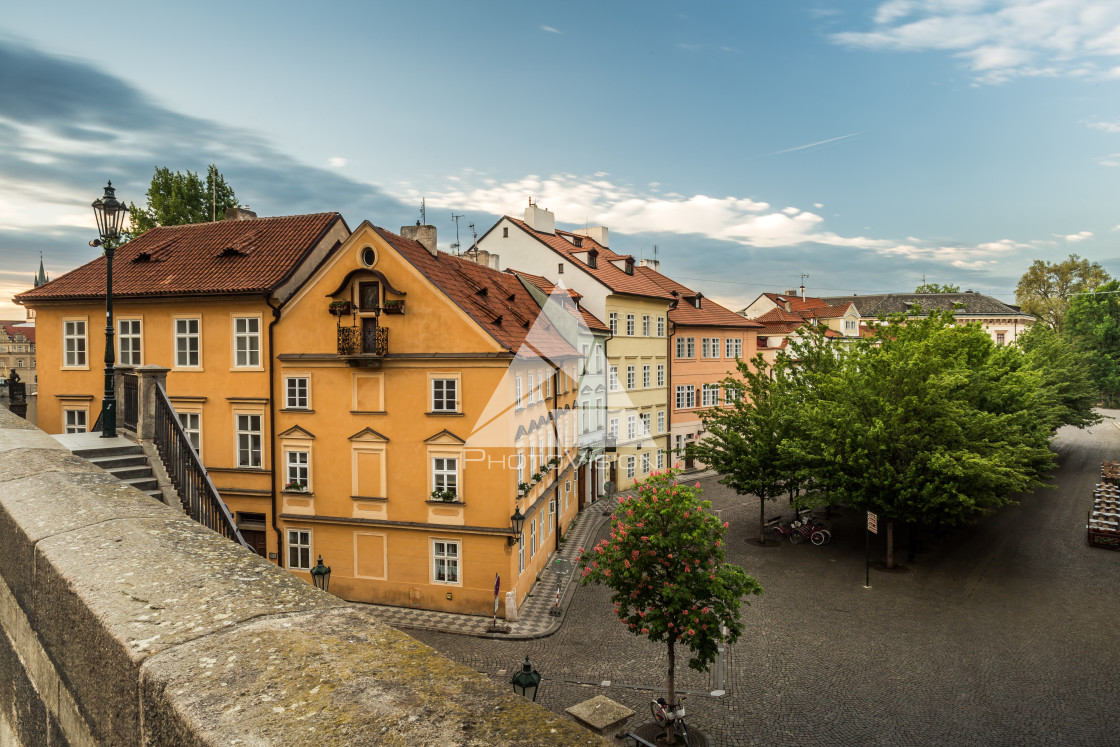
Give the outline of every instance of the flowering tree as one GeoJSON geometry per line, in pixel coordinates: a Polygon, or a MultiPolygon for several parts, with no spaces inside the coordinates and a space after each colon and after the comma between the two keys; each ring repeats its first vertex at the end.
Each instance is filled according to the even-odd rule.
{"type": "MultiPolygon", "coordinates": [[[[668,703],[676,703],[674,679],[676,646],[680,643],[692,653],[688,666],[700,672],[706,672],[716,657],[719,641],[735,642],[744,630],[739,609],[746,595],[762,593],[761,585],[739,567],[725,562],[724,532],[726,528],[710,510],[710,502],[700,500],[701,489],[678,484],[675,469],[653,474],[631,495],[623,497],[611,520],[610,538],[602,540],[590,550],[580,550],[581,584],[600,583],[612,588],[615,613],[632,633],[666,644],[668,656],[668,703]]],[[[671,739],[671,727],[666,728],[666,737],[671,739]]]]}

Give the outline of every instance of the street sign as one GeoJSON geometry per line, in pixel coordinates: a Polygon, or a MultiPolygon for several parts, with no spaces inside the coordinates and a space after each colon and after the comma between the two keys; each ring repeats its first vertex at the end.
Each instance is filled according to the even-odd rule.
{"type": "Polygon", "coordinates": [[[867,515],[867,529],[872,533],[877,534],[877,515],[869,511],[867,515]]]}

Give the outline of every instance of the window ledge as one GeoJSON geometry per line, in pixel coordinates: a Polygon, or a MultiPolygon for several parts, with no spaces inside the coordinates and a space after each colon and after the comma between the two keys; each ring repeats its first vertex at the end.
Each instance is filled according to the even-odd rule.
{"type": "Polygon", "coordinates": [[[424,414],[432,416],[457,417],[462,417],[466,415],[463,412],[453,411],[429,411],[424,414]]]}
{"type": "Polygon", "coordinates": [[[388,498],[387,497],[367,496],[361,496],[354,495],[350,496],[353,501],[364,502],[387,502],[388,498]]]}
{"type": "Polygon", "coordinates": [[[427,503],[431,505],[440,505],[461,506],[465,506],[465,501],[458,500],[454,501],[450,501],[432,500],[430,499],[425,501],[427,503]]]}
{"type": "Polygon", "coordinates": [[[314,413],[315,410],[307,408],[281,408],[279,412],[286,413],[314,413]]]}
{"type": "Polygon", "coordinates": [[[301,491],[285,490],[281,490],[281,493],[288,496],[302,496],[313,497],[315,492],[311,491],[301,491]]]}

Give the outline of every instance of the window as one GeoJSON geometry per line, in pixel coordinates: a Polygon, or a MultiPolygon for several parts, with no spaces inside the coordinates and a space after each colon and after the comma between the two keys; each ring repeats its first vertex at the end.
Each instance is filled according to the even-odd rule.
{"type": "Polygon", "coordinates": [[[634,479],[636,475],[636,458],[633,456],[629,456],[625,459],[627,459],[626,473],[628,479],[634,479]]]}
{"type": "Polygon", "coordinates": [[[503,227],[503,238],[508,238],[509,234],[509,228],[507,227],[503,227]]]}
{"type": "Polygon", "coordinates": [[[310,531],[289,529],[287,533],[289,558],[288,567],[293,570],[309,570],[311,566],[311,554],[310,531]]]}
{"type": "Polygon", "coordinates": [[[651,318],[648,314],[642,316],[642,335],[647,337],[650,336],[651,330],[651,318]]]}
{"type": "Polygon", "coordinates": [[[532,405],[535,401],[534,391],[535,387],[535,374],[528,374],[527,379],[528,390],[527,391],[527,398],[528,404],[532,405]]]}
{"type": "Polygon", "coordinates": [[[518,483],[528,483],[528,466],[527,457],[524,449],[520,449],[516,457],[517,463],[518,483]]]}
{"type": "Polygon", "coordinates": [[[432,379],[432,393],[431,412],[457,412],[457,379],[432,379]]]}
{"type": "Polygon", "coordinates": [[[742,338],[726,338],[725,343],[725,357],[729,358],[741,358],[742,354],[742,338]]]}
{"type": "Polygon", "coordinates": [[[609,328],[612,335],[618,335],[618,312],[609,312],[609,328]]]}
{"type": "Polygon", "coordinates": [[[1005,332],[996,332],[996,344],[1003,345],[1005,341],[1005,332]]]}
{"type": "Polygon", "coordinates": [[[177,416],[190,443],[196,454],[201,454],[201,413],[197,412],[178,412],[177,416]]]}
{"type": "Polygon", "coordinates": [[[678,337],[676,340],[676,350],[678,358],[691,358],[695,357],[695,338],[689,337],[678,337]]]}
{"type": "Polygon", "coordinates": [[[854,320],[845,320],[845,331],[849,333],[854,333],[857,329],[857,322],[854,320]]]}
{"type": "Polygon", "coordinates": [[[695,388],[691,385],[678,385],[676,388],[676,409],[685,409],[695,407],[695,388]]]}
{"type": "Polygon", "coordinates": [[[665,430],[665,411],[662,410],[657,412],[657,433],[663,433],[665,430]]]}
{"type": "Polygon", "coordinates": [[[536,400],[538,403],[544,401],[544,397],[547,392],[548,381],[547,377],[543,372],[539,376],[539,386],[537,390],[537,396],[536,400]]]}
{"type": "Polygon", "coordinates": [[[525,536],[523,531],[518,536],[518,552],[519,572],[519,576],[525,571],[525,536]]]}
{"type": "Polygon", "coordinates": [[[454,584],[459,584],[459,567],[460,549],[458,541],[433,540],[433,581],[437,583],[454,584]]]}
{"type": "Polygon", "coordinates": [[[119,319],[118,324],[118,360],[123,365],[132,365],[137,366],[142,365],[141,350],[141,320],[135,319],[119,319]]]}
{"type": "Polygon", "coordinates": [[[530,519],[530,558],[534,557],[537,549],[537,523],[536,523],[535,517],[530,519]]]}
{"type": "Polygon", "coordinates": [[[548,525],[549,529],[549,533],[551,533],[555,526],[556,500],[555,498],[550,500],[549,505],[549,521],[548,525]]]}
{"type": "Polygon", "coordinates": [[[641,470],[643,474],[648,474],[650,471],[650,454],[647,452],[643,452],[641,455],[641,470]]]}
{"type": "Polygon", "coordinates": [[[628,365],[626,369],[626,385],[628,390],[632,390],[636,388],[635,367],[634,365],[628,365]]]}
{"type": "Polygon", "coordinates": [[[309,403],[309,379],[306,377],[287,377],[285,380],[285,407],[289,409],[308,409],[309,403]]]}
{"type": "Polygon", "coordinates": [[[651,365],[643,365],[642,370],[642,384],[644,388],[649,388],[651,385],[651,365]]]}
{"type": "Polygon", "coordinates": [[[634,415],[628,415],[627,420],[627,438],[633,440],[637,435],[637,417],[634,415]]]}
{"type": "Polygon", "coordinates": [[[741,390],[739,386],[731,385],[725,385],[724,390],[724,394],[725,402],[729,403],[738,401],[741,396],[741,390]]]}
{"type": "Polygon", "coordinates": [[[721,355],[719,351],[720,345],[720,338],[702,338],[702,358],[717,358],[721,355]]]}
{"type": "Polygon", "coordinates": [[[657,370],[656,387],[665,387],[665,364],[657,364],[657,370]]]}
{"type": "Polygon", "coordinates": [[[616,365],[609,366],[608,389],[613,392],[619,390],[618,369],[616,365]]]}
{"type": "Polygon", "coordinates": [[[543,399],[548,399],[551,395],[551,374],[542,375],[543,399]]]}
{"type": "Polygon", "coordinates": [[[651,425],[652,413],[643,413],[640,415],[641,427],[641,436],[647,436],[651,435],[651,425]]]}
{"type": "Polygon", "coordinates": [[[285,489],[310,490],[309,473],[309,451],[286,451],[286,484],[285,489]]]}
{"type": "Polygon", "coordinates": [[[200,367],[200,319],[196,318],[175,319],[175,331],[176,367],[200,367]]]}
{"type": "Polygon", "coordinates": [[[657,337],[665,337],[665,318],[660,315],[657,319],[657,337]]]}
{"type": "Polygon", "coordinates": [[[635,332],[635,314],[626,314],[626,332],[627,336],[634,336],[635,332]]]}
{"type": "Polygon", "coordinates": [[[234,317],[235,367],[260,367],[260,317],[234,317]]]}
{"type": "Polygon", "coordinates": [[[719,393],[719,384],[702,384],[701,402],[702,406],[709,407],[718,405],[719,393]]]}
{"type": "Polygon", "coordinates": [[[458,475],[457,464],[457,458],[438,458],[433,458],[433,489],[437,491],[450,491],[458,497],[457,482],[458,475]]]}
{"type": "Polygon", "coordinates": [[[557,272],[559,274],[563,274],[564,272],[564,264],[562,263],[558,263],[558,267],[557,272]]]}
{"type": "Polygon", "coordinates": [[[516,376],[514,383],[515,407],[519,410],[522,406],[522,381],[520,376],[516,376]]]}
{"type": "Polygon", "coordinates": [[[616,417],[611,417],[608,422],[608,437],[617,441],[619,427],[618,418],[616,417]]]}
{"type": "Polygon", "coordinates": [[[566,512],[570,504],[570,499],[572,491],[572,484],[571,480],[567,480],[565,484],[565,494],[564,499],[563,510],[566,512]]]}
{"type": "Polygon", "coordinates": [[[262,466],[261,455],[262,442],[261,437],[261,429],[262,416],[255,414],[238,414],[236,418],[237,432],[237,466],[245,468],[258,468],[262,466]]]}
{"type": "Polygon", "coordinates": [[[64,411],[64,421],[65,433],[83,433],[87,431],[87,414],[86,410],[72,410],[68,409],[64,411]]]}
{"type": "Polygon", "coordinates": [[[86,322],[82,320],[71,320],[64,322],[63,328],[64,346],[65,355],[64,362],[64,367],[82,367],[87,365],[86,352],[86,322]]]}
{"type": "Polygon", "coordinates": [[[659,448],[656,452],[655,468],[659,470],[664,469],[664,451],[659,448]]]}

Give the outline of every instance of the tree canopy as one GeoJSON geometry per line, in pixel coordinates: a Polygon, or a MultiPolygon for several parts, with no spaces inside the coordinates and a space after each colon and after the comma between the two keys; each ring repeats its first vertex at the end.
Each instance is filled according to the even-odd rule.
{"type": "Polygon", "coordinates": [[[915,293],[955,293],[960,292],[960,285],[930,283],[924,282],[915,288],[915,293]]]}
{"type": "Polygon", "coordinates": [[[173,172],[167,167],[156,167],[149,189],[146,193],[147,203],[143,209],[130,202],[130,223],[129,238],[133,238],[157,226],[179,225],[212,221],[223,217],[227,208],[236,207],[238,203],[233,188],[229,186],[214,164],[210,164],[204,180],[193,172],[173,172]]]}
{"type": "Polygon", "coordinates": [[[739,612],[747,595],[762,593],[761,585],[739,567],[725,562],[724,532],[726,528],[710,510],[710,502],[700,500],[701,489],[677,483],[675,470],[654,473],[631,494],[622,498],[611,519],[610,537],[580,554],[581,584],[596,583],[611,587],[615,614],[630,632],[666,644],[668,656],[668,703],[675,703],[675,651],[678,643],[692,652],[688,666],[703,673],[714,662],[720,641],[736,642],[745,628],[739,612]]]}
{"type": "Polygon", "coordinates": [[[1113,280],[1097,288],[1096,292],[1075,296],[1071,299],[1066,318],[1065,336],[1076,350],[1084,354],[1088,362],[1089,376],[1105,403],[1114,407],[1120,400],[1120,282],[1113,280]]]}
{"type": "Polygon", "coordinates": [[[1108,273],[1096,262],[1092,263],[1072,253],[1067,260],[1057,263],[1050,263],[1036,259],[1018,282],[1016,289],[1016,302],[1024,312],[1034,315],[1056,331],[1061,333],[1070,296],[1097,288],[1111,279],[1108,273]]]}

